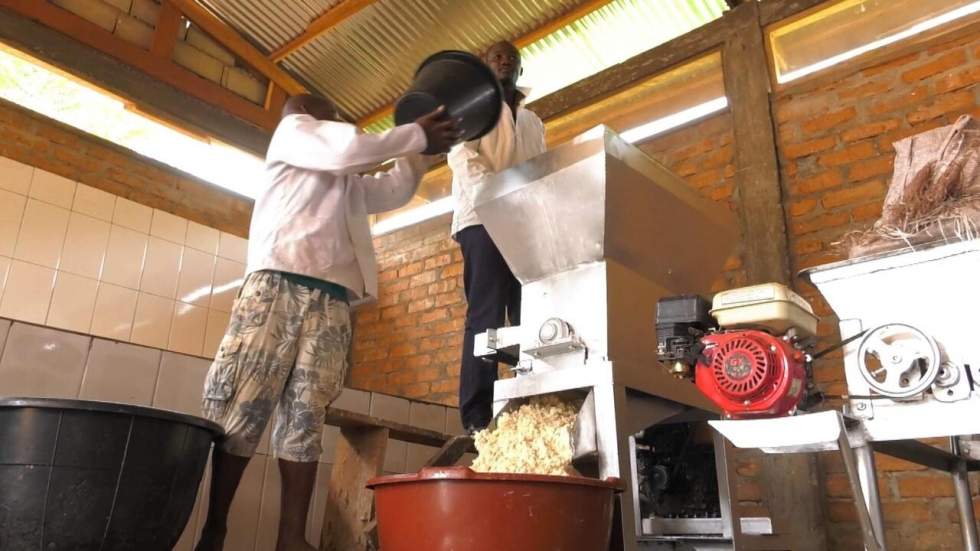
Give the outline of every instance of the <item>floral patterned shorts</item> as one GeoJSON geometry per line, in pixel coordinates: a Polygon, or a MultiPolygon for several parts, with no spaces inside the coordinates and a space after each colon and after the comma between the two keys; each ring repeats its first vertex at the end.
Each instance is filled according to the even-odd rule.
{"type": "Polygon", "coordinates": [[[315,463],[320,457],[325,408],[341,393],[347,369],[351,332],[349,305],[320,291],[288,281],[280,272],[260,271],[249,274],[234,304],[229,326],[205,380],[202,408],[205,417],[222,425],[227,433],[219,446],[225,453],[249,458],[253,456],[274,409],[276,414],[271,440],[274,456],[290,461],[315,463]]]}

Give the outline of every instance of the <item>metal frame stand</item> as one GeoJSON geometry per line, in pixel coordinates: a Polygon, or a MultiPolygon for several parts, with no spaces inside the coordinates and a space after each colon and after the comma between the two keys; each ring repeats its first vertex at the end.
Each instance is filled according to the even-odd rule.
{"type": "Polygon", "coordinates": [[[968,476],[969,472],[980,471],[980,461],[968,458],[961,453],[958,437],[950,437],[950,451],[923,444],[917,440],[901,439],[882,441],[869,440],[863,420],[845,417],[840,411],[828,411],[774,419],[708,422],[738,448],[753,448],[775,454],[837,451],[841,454],[850,486],[854,496],[865,549],[869,551],[886,551],[887,547],[874,458],[874,452],[882,453],[907,461],[950,473],[953,478],[962,532],[964,551],[980,551],[980,546],[968,476]]]}

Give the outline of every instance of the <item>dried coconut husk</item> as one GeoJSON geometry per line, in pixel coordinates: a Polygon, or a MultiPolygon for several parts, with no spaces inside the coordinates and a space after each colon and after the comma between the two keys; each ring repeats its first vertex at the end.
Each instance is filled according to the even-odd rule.
{"type": "Polygon", "coordinates": [[[850,233],[834,245],[845,250],[851,258],[939,242],[949,242],[977,238],[980,225],[980,123],[971,117],[963,116],[952,125],[925,132],[895,143],[896,154],[894,174],[883,204],[882,216],[871,228],[850,233]]]}

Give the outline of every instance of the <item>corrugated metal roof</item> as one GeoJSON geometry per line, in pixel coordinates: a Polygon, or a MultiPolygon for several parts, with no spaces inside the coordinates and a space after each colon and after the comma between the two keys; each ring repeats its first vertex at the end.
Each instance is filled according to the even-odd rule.
{"type": "MultiPolygon", "coordinates": [[[[418,64],[431,53],[448,48],[479,52],[498,40],[512,40],[531,32],[582,4],[584,0],[378,0],[285,58],[282,65],[314,87],[315,91],[330,96],[348,116],[358,119],[390,104],[406,89],[418,64]]],[[[523,49],[526,81],[535,87],[531,98],[556,90],[719,17],[726,8],[725,0],[615,0],[523,49]]],[[[266,51],[273,51],[304,31],[311,21],[343,0],[198,0],[266,51]]],[[[387,126],[391,122],[381,122],[375,129],[387,126]]]]}

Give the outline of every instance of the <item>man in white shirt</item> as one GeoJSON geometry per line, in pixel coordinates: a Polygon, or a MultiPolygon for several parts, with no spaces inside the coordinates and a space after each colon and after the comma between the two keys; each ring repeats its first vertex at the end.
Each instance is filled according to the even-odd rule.
{"type": "Polygon", "coordinates": [[[348,299],[378,295],[376,265],[367,215],[403,206],[414,194],[423,175],[434,159],[419,155],[430,144],[433,151],[444,152],[459,139],[456,122],[443,116],[443,109],[379,135],[361,133],[354,125],[342,123],[331,101],[304,94],[288,100],[266,156],[265,185],[255,202],[250,228],[247,275],[232,312],[229,326],[206,378],[202,407],[205,416],[225,427],[225,437],[215,446],[208,518],[197,551],[222,550],[230,505],[243,473],[274,410],[276,414],[270,448],[278,459],[283,487],[277,551],[316,551],[305,539],[307,513],[320,453],[325,408],[342,392],[351,337],[348,299]],[[371,176],[358,174],[390,159],[398,159],[390,171],[371,176]]]}
{"type": "Polygon", "coordinates": [[[488,176],[521,163],[546,151],[543,123],[538,116],[523,107],[524,94],[516,85],[522,70],[519,50],[510,42],[499,42],[488,50],[485,60],[497,76],[503,88],[505,99],[499,122],[495,129],[480,139],[460,144],[449,153],[448,162],[453,174],[452,188],[455,205],[451,232],[454,238],[460,245],[464,259],[464,289],[468,304],[464,332],[460,378],[459,410],[464,428],[471,433],[485,428],[491,420],[493,384],[497,378],[497,361],[473,357],[474,335],[503,325],[506,317],[513,326],[520,323],[520,286],[474,211],[472,200],[472,188],[488,176]]]}

